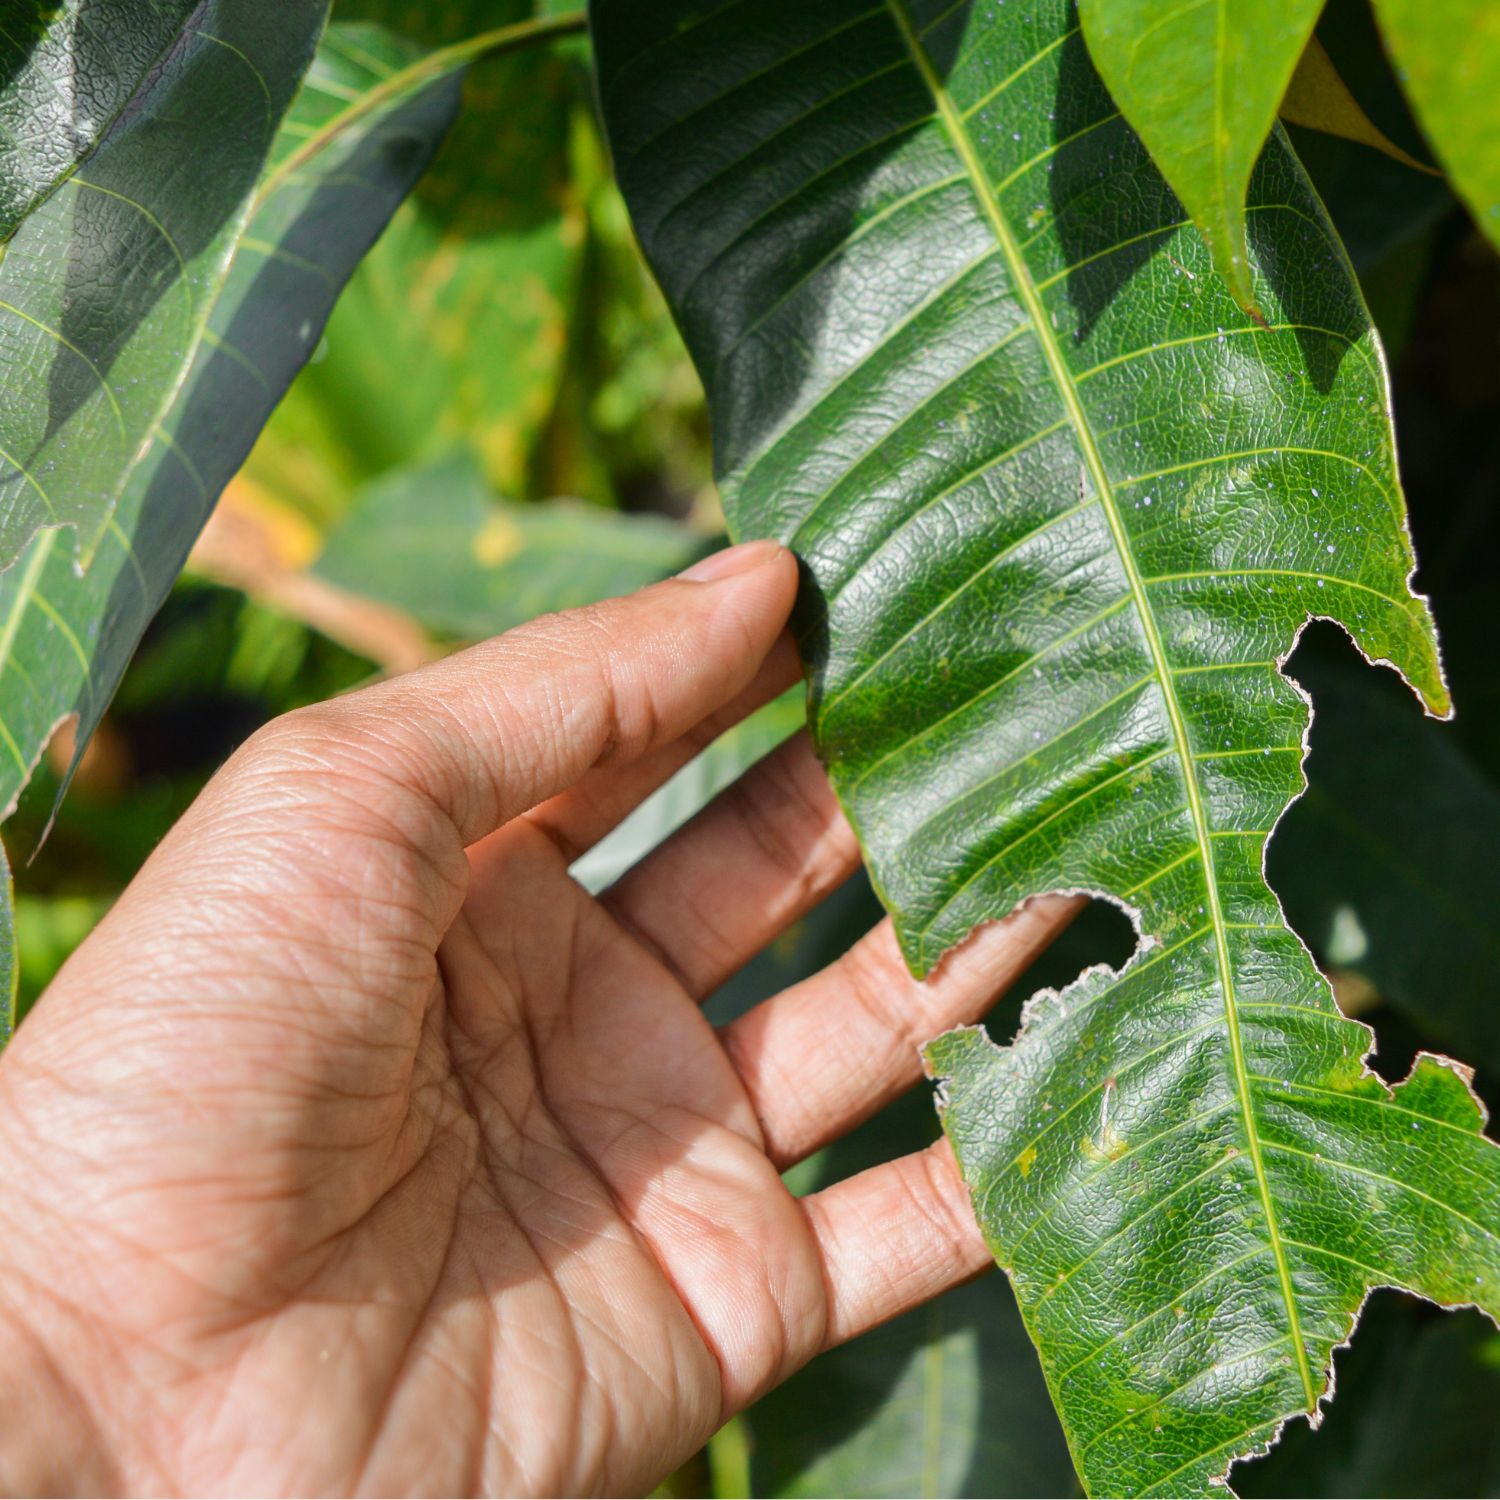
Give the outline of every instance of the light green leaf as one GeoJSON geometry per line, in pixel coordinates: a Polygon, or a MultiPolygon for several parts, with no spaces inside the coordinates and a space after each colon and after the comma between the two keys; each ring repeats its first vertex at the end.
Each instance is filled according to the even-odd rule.
{"type": "Polygon", "coordinates": [[[115,123],[170,48],[182,38],[198,0],[9,0],[0,22],[0,244],[7,240],[26,217],[77,168],[115,123]]]}
{"type": "Polygon", "coordinates": [[[628,593],[677,572],[712,549],[712,541],[662,517],[625,516],[572,500],[523,505],[498,501],[472,455],[461,451],[442,460],[384,476],[361,493],[345,521],[333,531],[313,571],[328,582],[404,611],[438,634],[461,639],[486,639],[540,615],[628,593]]]}
{"type": "Polygon", "coordinates": [[[970,930],[1037,892],[1073,888],[1105,895],[1135,912],[1143,945],[1131,964],[1035,999],[1015,1045],[999,1050],[978,1030],[951,1034],[929,1052],[947,1095],[946,1121],[995,1256],[1008,1267],[1084,1482],[1094,1494],[1197,1494],[1325,1394],[1328,1363],[1372,1284],[1400,1284],[1441,1302],[1500,1308],[1500,1162],[1461,1071],[1426,1059],[1395,1095],[1363,1067],[1369,1031],[1344,1019],[1261,874],[1267,834],[1298,790],[1307,704],[1277,668],[1311,614],[1339,619],[1369,657],[1396,664],[1435,713],[1449,709],[1429,617],[1406,583],[1412,568],[1379,346],[1336,238],[1282,136],[1274,131],[1250,189],[1251,283],[1264,325],[1239,312],[1195,232],[1091,68],[1064,0],[1001,5],[948,0],[739,0],[731,5],[595,0],[602,99],[625,197],[709,390],[725,509],[735,535],[774,534],[796,550],[806,573],[798,624],[812,675],[811,727],[914,969],[925,974],[970,930]]]}
{"type": "Polygon", "coordinates": [[[0,376],[7,394],[0,412],[0,567],[9,567],[40,527],[72,526],[80,562],[90,562],[133,475],[151,447],[153,434],[181,392],[226,276],[281,117],[310,59],[325,12],[325,0],[295,0],[273,7],[209,1],[195,8],[161,65],[153,70],[82,167],[67,173],[19,225],[0,259],[0,376]]]}
{"type": "MultiPolygon", "coordinates": [[[[477,455],[493,485],[504,494],[524,494],[535,447],[551,413],[569,349],[568,324],[584,254],[583,206],[569,178],[570,129],[580,90],[555,50],[483,62],[466,79],[464,111],[426,177],[352,280],[330,321],[325,346],[294,387],[252,457],[247,473],[267,490],[325,522],[340,516],[356,486],[389,470],[439,458],[463,443],[477,455]]],[[[522,0],[451,0],[416,7],[404,0],[339,0],[334,15],[358,15],[389,25],[427,49],[453,45],[487,28],[523,21],[533,8],[522,0]]]]}
{"type": "MultiPolygon", "coordinates": [[[[80,750],[98,723],[143,632],[161,603],[216,499],[245,456],[265,419],[308,354],[345,279],[429,159],[458,102],[456,80],[420,75],[408,91],[394,90],[381,109],[354,114],[369,90],[388,84],[408,55],[392,38],[363,28],[332,31],[280,133],[268,177],[244,185],[249,225],[200,339],[182,391],[135,470],[93,565],[80,577],[58,530],[41,532],[15,567],[0,576],[0,806],[9,812],[58,723],[77,714],[80,750]]],[[[9,948],[9,928],[0,924],[0,952],[9,948]]],[[[162,156],[157,170],[186,169],[162,156]]]]}
{"type": "Polygon", "coordinates": [[[1484,234],[1500,245],[1500,154],[1495,145],[1500,126],[1500,9],[1488,0],[1377,0],[1376,14],[1395,66],[1432,148],[1484,234]]]}
{"type": "Polygon", "coordinates": [[[1160,0],[1079,0],[1079,16],[1093,61],[1125,116],[1210,244],[1214,265],[1243,309],[1258,311],[1244,208],[1252,174],[1324,0],[1196,0],[1164,6],[1160,0]]]}

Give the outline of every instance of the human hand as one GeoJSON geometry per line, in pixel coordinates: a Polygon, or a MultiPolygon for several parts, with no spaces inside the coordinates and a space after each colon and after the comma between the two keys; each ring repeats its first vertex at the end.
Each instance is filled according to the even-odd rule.
{"type": "Polygon", "coordinates": [[[571,863],[717,733],[796,679],[795,651],[783,630],[797,582],[786,551],[753,543],[632,598],[540,621],[414,674],[273,722],[233,757],[60,975],[0,1064],[0,1485],[24,1491],[511,1493],[640,1492],[689,1455],[728,1417],[818,1353],[982,1270],[990,1260],[948,1151],[941,1145],[796,1200],[778,1173],[845,1132],[918,1079],[920,1042],[978,1016],[1075,911],[1071,900],[1038,901],[969,941],[924,985],[910,979],[886,922],[835,964],[715,1033],[699,1002],[855,869],[858,849],[804,735],[775,752],[597,901],[568,877],[571,863]]]}

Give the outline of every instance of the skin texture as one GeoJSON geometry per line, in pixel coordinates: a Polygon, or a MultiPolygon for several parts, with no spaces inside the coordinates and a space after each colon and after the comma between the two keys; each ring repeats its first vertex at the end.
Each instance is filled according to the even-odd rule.
{"type": "Polygon", "coordinates": [[[724,726],[796,679],[796,655],[783,630],[797,584],[792,558],[775,544],[750,544],[630,599],[540,621],[415,674],[277,721],[229,762],[40,1003],[0,1063],[0,1403],[0,1483],[10,1490],[294,1493],[641,1492],[690,1454],[724,1419],[820,1352],[991,1264],[946,1144],[796,1200],[778,1174],[917,1080],[919,1042],[978,1015],[1074,912],[1072,901],[1039,901],[979,934],[924,984],[911,979],[884,924],[831,967],[716,1033],[698,1008],[706,994],[854,870],[858,849],[805,739],[782,747],[597,902],[567,876],[568,864],[724,726]]]}

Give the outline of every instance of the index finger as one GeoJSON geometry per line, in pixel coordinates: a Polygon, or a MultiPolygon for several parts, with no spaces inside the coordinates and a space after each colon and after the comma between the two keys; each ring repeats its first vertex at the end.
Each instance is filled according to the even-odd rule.
{"type": "Polygon", "coordinates": [[[713,555],[677,578],[622,599],[547,617],[394,680],[290,716],[275,730],[304,750],[314,746],[332,774],[345,767],[393,781],[431,804],[469,845],[572,785],[594,767],[628,763],[678,739],[751,683],[786,623],[796,591],[797,573],[791,554],[774,542],[754,542],[713,555]]]}

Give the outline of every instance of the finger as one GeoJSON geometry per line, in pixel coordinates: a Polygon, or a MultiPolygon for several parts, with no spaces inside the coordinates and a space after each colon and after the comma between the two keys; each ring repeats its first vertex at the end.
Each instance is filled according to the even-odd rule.
{"type": "Polygon", "coordinates": [[[852,873],[859,860],[858,844],[804,731],[763,759],[619,881],[602,898],[605,907],[674,974],[693,998],[702,1000],[852,873]]]}
{"type": "Polygon", "coordinates": [[[823,1348],[833,1347],[918,1306],[994,1264],[946,1138],[926,1150],[880,1165],[799,1201],[822,1262],[828,1303],[823,1348]]]}
{"type": "Polygon", "coordinates": [[[534,808],[526,817],[556,844],[569,864],[599,842],[646,799],[715,740],[791,686],[801,674],[795,643],[789,633],[781,634],[748,686],[721,708],[715,710],[679,738],[629,764],[593,769],[576,785],[534,808]]]}
{"type": "Polygon", "coordinates": [[[680,577],[631,596],[541,619],[396,680],[287,716],[257,738],[250,760],[317,763],[327,777],[409,792],[452,826],[465,847],[580,780],[593,767],[631,763],[672,742],[745,689],[756,675],[786,623],[796,589],[796,563],[780,545],[762,541],[715,554],[680,577]]]}
{"type": "Polygon", "coordinates": [[[926,982],[914,979],[902,958],[889,920],[881,923],[833,965],[746,1013],[723,1030],[722,1041],[743,1080],[761,1123],[770,1156],[780,1166],[789,1166],[842,1135],[915,1083],[921,1073],[919,1047],[944,1031],[978,1020],[1088,903],[1084,897],[1047,896],[1026,903],[1002,921],[987,925],[947,956],[926,982]]]}

